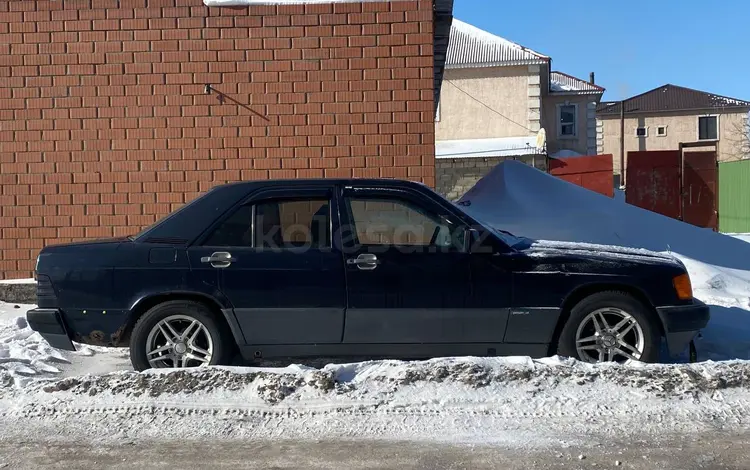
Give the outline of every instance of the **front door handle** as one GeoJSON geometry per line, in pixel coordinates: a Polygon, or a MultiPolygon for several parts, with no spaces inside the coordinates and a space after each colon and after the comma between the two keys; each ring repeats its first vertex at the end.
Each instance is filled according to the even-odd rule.
{"type": "Polygon", "coordinates": [[[219,268],[225,268],[230,266],[233,262],[238,261],[228,252],[215,252],[210,256],[200,258],[202,263],[210,263],[212,267],[219,268]]]}
{"type": "Polygon", "coordinates": [[[356,258],[347,259],[347,264],[356,265],[358,269],[363,270],[374,270],[380,262],[375,254],[369,254],[365,253],[360,255],[356,258]]]}

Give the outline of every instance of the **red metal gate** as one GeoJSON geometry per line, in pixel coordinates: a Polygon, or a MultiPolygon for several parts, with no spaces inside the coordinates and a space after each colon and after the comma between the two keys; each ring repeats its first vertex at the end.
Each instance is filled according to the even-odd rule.
{"type": "Polygon", "coordinates": [[[681,219],[680,188],[680,152],[676,149],[666,151],[636,151],[628,152],[627,157],[626,184],[626,202],[633,205],[677,219],[681,219]]]}
{"type": "Polygon", "coordinates": [[[716,151],[685,151],[680,150],[628,152],[626,179],[626,202],[639,207],[701,227],[718,230],[717,202],[716,197],[718,175],[716,151]]]}
{"type": "Polygon", "coordinates": [[[684,152],[683,182],[683,192],[682,196],[683,206],[683,221],[698,226],[718,230],[717,203],[716,199],[718,170],[717,165],[716,153],[712,151],[706,151],[698,152],[684,152]]]}
{"type": "Polygon", "coordinates": [[[549,173],[559,178],[612,198],[614,196],[613,185],[613,160],[612,154],[574,157],[560,158],[549,158],[549,173]]]}

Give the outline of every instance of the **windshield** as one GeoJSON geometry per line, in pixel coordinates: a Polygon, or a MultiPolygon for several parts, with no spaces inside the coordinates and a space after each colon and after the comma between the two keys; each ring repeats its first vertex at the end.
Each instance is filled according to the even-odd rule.
{"type": "Polygon", "coordinates": [[[482,218],[477,216],[474,212],[469,212],[465,210],[465,207],[470,207],[470,203],[454,203],[454,205],[460,209],[464,213],[489,230],[506,244],[511,247],[517,248],[530,245],[531,240],[527,238],[518,236],[506,230],[497,227],[489,223],[482,218]]]}

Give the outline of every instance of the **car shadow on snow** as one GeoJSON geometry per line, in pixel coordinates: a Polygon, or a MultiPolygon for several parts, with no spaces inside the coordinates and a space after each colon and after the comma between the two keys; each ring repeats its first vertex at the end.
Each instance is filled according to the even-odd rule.
{"type": "MultiPolygon", "coordinates": [[[[714,305],[709,305],[711,310],[711,318],[706,328],[701,331],[694,341],[696,348],[698,361],[750,360],[750,311],[737,307],[729,307],[714,305]]],[[[670,357],[667,351],[666,342],[662,338],[660,353],[660,362],[670,364],[689,362],[689,349],[687,348],[676,357],[670,357]]]]}

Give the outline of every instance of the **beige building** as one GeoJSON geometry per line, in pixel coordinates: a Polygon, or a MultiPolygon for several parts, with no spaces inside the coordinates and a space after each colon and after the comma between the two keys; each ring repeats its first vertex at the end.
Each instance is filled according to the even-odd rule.
{"type": "Polygon", "coordinates": [[[551,61],[549,57],[455,19],[451,31],[443,83],[436,115],[436,138],[439,158],[452,158],[478,156],[494,156],[567,151],[583,155],[596,153],[596,129],[595,110],[605,89],[593,83],[593,73],[590,82],[563,73],[550,70],[551,61]],[[546,143],[537,148],[537,136],[541,128],[545,130],[546,143]]]}
{"type": "Polygon", "coordinates": [[[678,150],[680,143],[705,142],[708,149],[718,143],[718,161],[728,161],[746,158],[748,133],[747,122],[750,102],[668,84],[642,94],[620,101],[600,103],[597,110],[597,153],[612,153],[614,161],[614,171],[617,176],[621,175],[621,126],[624,143],[623,161],[627,170],[627,153],[631,151],[666,150],[678,150]],[[624,103],[624,116],[620,115],[624,103]]]}

